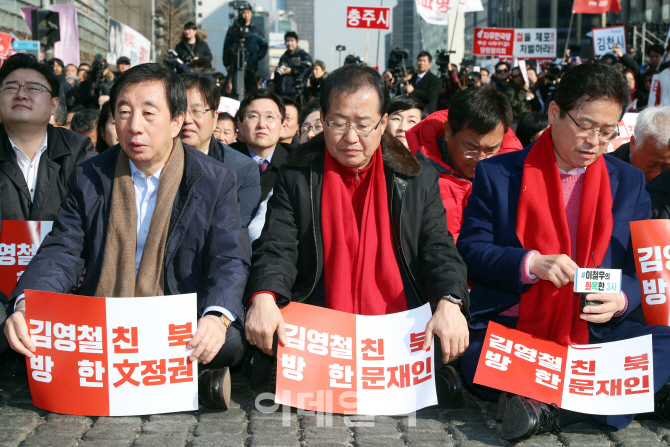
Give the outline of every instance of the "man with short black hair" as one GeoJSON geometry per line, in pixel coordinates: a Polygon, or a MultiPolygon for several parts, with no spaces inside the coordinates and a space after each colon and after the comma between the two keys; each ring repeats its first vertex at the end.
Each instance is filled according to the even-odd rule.
{"type": "Polygon", "coordinates": [[[432,57],[428,51],[421,51],[417,57],[417,71],[412,77],[409,84],[405,87],[407,93],[413,93],[420,96],[420,98],[426,102],[426,109],[429,114],[434,113],[437,109],[439,99],[442,86],[441,80],[430,71],[432,64],[432,57]]]}
{"type": "Polygon", "coordinates": [[[71,119],[70,128],[72,131],[90,138],[95,147],[97,140],[97,126],[100,113],[97,109],[84,109],[74,114],[71,119]]]}
{"type": "MultiPolygon", "coordinates": [[[[275,91],[278,95],[296,99],[297,90],[296,83],[300,83],[299,84],[304,96],[306,83],[311,73],[312,59],[310,55],[298,46],[298,34],[294,31],[289,31],[285,33],[285,44],[287,49],[280,58],[274,77],[275,91]]],[[[300,103],[304,98],[298,100],[300,103]]]]}
{"type": "Polygon", "coordinates": [[[114,76],[117,76],[126,71],[131,67],[131,62],[129,58],[125,56],[121,56],[116,60],[117,71],[114,76]]]}
{"type": "Polygon", "coordinates": [[[90,139],[63,128],[56,128],[49,124],[50,118],[58,112],[60,83],[49,66],[29,54],[18,53],[5,60],[0,70],[0,184],[2,194],[2,218],[10,220],[54,220],[67,191],[67,181],[77,164],[97,154],[90,139]]]}
{"type": "Polygon", "coordinates": [[[183,32],[181,37],[181,41],[176,45],[175,50],[183,62],[190,68],[195,70],[202,69],[207,69],[211,68],[212,56],[210,49],[206,41],[201,38],[198,34],[198,29],[194,21],[188,21],[184,26],[183,32]]]}
{"type": "Polygon", "coordinates": [[[213,133],[214,128],[217,124],[215,117],[220,98],[218,88],[215,82],[208,77],[195,73],[181,75],[186,88],[188,103],[188,107],[181,132],[181,138],[183,142],[227,165],[234,170],[237,176],[236,188],[239,201],[242,220],[242,224],[245,228],[254,216],[261,199],[260,177],[257,164],[247,156],[243,155],[229,146],[221,143],[214,138],[213,133]]]}
{"type": "Polygon", "coordinates": [[[298,133],[299,123],[299,118],[301,107],[297,102],[290,98],[286,97],[281,98],[285,105],[286,111],[286,116],[282,126],[282,131],[280,137],[280,142],[296,146],[299,144],[299,137],[298,133]]]}
{"type": "Polygon", "coordinates": [[[429,161],[440,174],[440,187],[444,205],[447,212],[447,226],[457,243],[461,230],[462,214],[471,190],[476,166],[479,161],[497,154],[523,149],[511,128],[513,115],[508,98],[488,84],[478,88],[467,89],[453,96],[449,110],[439,111],[429,116],[406,132],[406,136],[410,151],[416,154],[418,158],[429,161]]]}
{"type": "Polygon", "coordinates": [[[237,129],[234,117],[225,111],[218,114],[216,125],[213,134],[216,139],[226,145],[230,145],[236,141],[237,135],[237,129]]]}
{"type": "Polygon", "coordinates": [[[488,69],[484,68],[480,68],[481,82],[482,85],[485,85],[489,83],[490,79],[490,73],[488,69]]]}
{"type": "Polygon", "coordinates": [[[265,199],[273,187],[280,169],[289,154],[293,150],[293,146],[280,142],[280,137],[283,127],[283,123],[286,117],[286,108],[280,97],[266,89],[257,89],[248,94],[241,103],[238,112],[239,119],[238,132],[243,135],[244,144],[235,145],[235,149],[243,154],[252,158],[258,165],[261,181],[261,198],[265,199]]]}
{"type": "Polygon", "coordinates": [[[506,94],[507,86],[511,75],[510,70],[510,65],[506,62],[500,61],[495,66],[495,72],[491,78],[491,82],[492,82],[501,94],[506,94]]]}
{"type": "Polygon", "coordinates": [[[333,72],[325,81],[320,100],[324,130],[292,153],[281,171],[268,205],[264,231],[254,245],[254,260],[245,294],[245,305],[249,306],[246,330],[247,339],[257,348],[251,367],[252,384],[261,378],[262,367],[274,364],[273,337],[276,332],[281,343],[286,343],[284,324],[279,308],[295,301],[361,315],[381,315],[408,310],[429,302],[435,312],[426,327],[424,350],[430,346],[434,334],[439,337],[442,354],[435,357],[438,401],[445,406],[457,407],[463,405],[463,394],[459,379],[452,367],[443,365],[458,357],[466,349],[468,301],[465,267],[458,255],[447,229],[445,212],[440,196],[437,173],[428,164],[413,157],[401,142],[385,133],[388,117],[388,89],[381,75],[373,68],[360,64],[348,64],[333,72]]]}
{"type": "Polygon", "coordinates": [[[187,97],[183,82],[175,73],[163,65],[148,63],[133,67],[122,74],[115,83],[109,99],[120,143],[79,166],[69,180],[67,193],[51,231],[19,280],[7,307],[15,312],[8,318],[4,331],[12,349],[32,359],[37,351],[30,338],[25,318],[24,289],[63,293],[70,293],[85,269],[85,280],[75,293],[84,296],[139,297],[197,293],[198,329],[185,347],[192,350],[189,358],[204,365],[199,377],[199,398],[209,408],[227,408],[230,400],[230,377],[228,368],[241,364],[247,344],[242,335],[245,312],[241,302],[249,265],[248,233],[241,225],[240,210],[235,189],[235,174],[231,169],[181,142],[179,137],[187,107],[187,97]]]}
{"type": "Polygon", "coordinates": [[[458,249],[467,265],[469,279],[473,281],[471,292],[470,344],[459,365],[469,389],[481,398],[498,402],[498,415],[502,425],[502,437],[508,441],[519,441],[543,432],[557,431],[569,424],[584,421],[602,430],[616,431],[630,425],[634,414],[586,414],[563,410],[553,405],[520,395],[507,394],[473,383],[490,321],[566,346],[608,343],[650,335],[654,361],[645,374],[652,375],[656,415],[666,421],[670,415],[670,330],[669,326],[648,326],[631,319],[631,313],[640,306],[641,290],[635,267],[636,254],[631,239],[631,222],[651,218],[651,204],[642,172],[623,162],[606,154],[609,143],[618,137],[617,126],[631,98],[626,78],[615,69],[603,64],[580,64],[565,73],[548,108],[549,128],[530,146],[523,150],[482,161],[477,166],[471,194],[464,215],[458,249]],[[584,300],[600,302],[580,307],[580,295],[574,292],[575,269],[586,266],[601,266],[606,269],[621,269],[621,293],[585,294],[584,300]]]}

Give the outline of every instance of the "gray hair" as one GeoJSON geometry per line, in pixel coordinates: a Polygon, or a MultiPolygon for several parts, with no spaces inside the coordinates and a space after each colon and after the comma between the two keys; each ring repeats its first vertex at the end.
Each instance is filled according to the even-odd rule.
{"type": "Polygon", "coordinates": [[[644,141],[664,146],[670,144],[670,107],[666,106],[659,106],[657,107],[650,107],[643,110],[638,116],[635,127],[634,133],[636,142],[635,149],[641,148],[644,141]]]}

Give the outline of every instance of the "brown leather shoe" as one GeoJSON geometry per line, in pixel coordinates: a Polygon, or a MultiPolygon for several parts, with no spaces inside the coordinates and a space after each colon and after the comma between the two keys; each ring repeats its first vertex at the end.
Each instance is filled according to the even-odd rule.
{"type": "Polygon", "coordinates": [[[231,381],[229,369],[230,368],[226,367],[222,369],[206,369],[200,373],[198,378],[199,388],[198,392],[200,401],[205,407],[212,409],[217,409],[228,410],[231,397],[231,381]]]}

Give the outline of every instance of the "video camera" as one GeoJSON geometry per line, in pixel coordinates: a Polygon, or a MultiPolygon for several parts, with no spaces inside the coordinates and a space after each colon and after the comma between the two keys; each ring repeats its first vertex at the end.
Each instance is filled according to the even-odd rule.
{"type": "Polygon", "coordinates": [[[344,61],[344,65],[351,64],[356,64],[363,63],[363,60],[358,56],[352,55],[354,54],[350,54],[346,56],[344,61]]]}
{"type": "Polygon", "coordinates": [[[167,57],[164,57],[163,64],[169,68],[176,70],[181,67],[183,61],[180,60],[178,55],[175,50],[169,49],[167,52],[167,57]]]}
{"type": "Polygon", "coordinates": [[[388,62],[387,67],[392,73],[395,79],[399,80],[403,78],[406,73],[404,60],[409,58],[409,51],[405,49],[400,49],[399,47],[395,47],[390,53],[388,62]]]}
{"type": "Polygon", "coordinates": [[[438,50],[436,52],[435,62],[438,67],[438,72],[442,75],[446,75],[450,61],[450,54],[456,51],[438,50]]]}
{"type": "Polygon", "coordinates": [[[229,3],[235,12],[229,15],[232,22],[231,26],[236,29],[242,39],[245,37],[249,30],[246,24],[246,20],[242,15],[242,11],[246,9],[252,10],[250,5],[247,1],[240,1],[236,0],[229,3]]]}

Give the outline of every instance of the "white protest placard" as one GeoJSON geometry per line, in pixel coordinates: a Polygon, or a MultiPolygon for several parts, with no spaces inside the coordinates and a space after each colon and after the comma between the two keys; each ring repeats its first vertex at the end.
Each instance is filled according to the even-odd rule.
{"type": "Polygon", "coordinates": [[[644,413],[654,411],[653,347],[651,335],[607,343],[597,344],[564,346],[490,321],[474,379],[474,383],[531,398],[569,410],[587,414],[612,415],[644,413]]]}
{"type": "Polygon", "coordinates": [[[111,18],[110,17],[108,27],[108,39],[107,62],[110,64],[116,64],[117,59],[123,56],[130,58],[131,66],[150,62],[150,55],[151,45],[150,41],[137,31],[129,26],[111,18]]]}
{"type": "Polygon", "coordinates": [[[34,358],[26,359],[32,400],[36,407],[58,413],[97,416],[123,416],[198,410],[198,364],[191,361],[186,346],[197,329],[197,294],[134,298],[101,298],[26,290],[26,317],[31,337],[37,348],[34,358]]]}
{"type": "Polygon", "coordinates": [[[637,118],[639,114],[637,113],[625,113],[623,117],[618,124],[619,136],[608,145],[608,152],[612,152],[618,148],[622,145],[629,142],[634,133],[637,118]]]}
{"type": "Polygon", "coordinates": [[[519,67],[525,83],[528,83],[529,81],[526,63],[525,60],[518,60],[518,67],[519,67]]]}
{"type": "Polygon", "coordinates": [[[217,108],[217,113],[226,112],[230,114],[231,116],[235,117],[240,105],[240,101],[227,97],[221,97],[218,109],[217,108]]]}
{"type": "Polygon", "coordinates": [[[368,316],[356,315],[298,303],[292,303],[282,309],[288,343],[278,348],[276,402],[311,411],[348,414],[387,415],[406,414],[437,403],[434,374],[435,370],[433,343],[429,350],[423,350],[426,323],[432,318],[429,304],[415,309],[388,315],[368,316]]]}
{"type": "Polygon", "coordinates": [[[621,289],[621,269],[604,269],[582,268],[577,268],[575,272],[574,293],[620,293],[621,289]]]}
{"type": "Polygon", "coordinates": [[[514,42],[513,55],[518,58],[551,58],[556,57],[556,47],[557,35],[556,28],[535,28],[531,29],[514,29],[514,42]]]}
{"type": "Polygon", "coordinates": [[[594,54],[596,58],[602,57],[606,54],[614,54],[612,49],[616,46],[620,46],[623,54],[627,54],[626,51],[625,26],[614,26],[616,27],[598,28],[593,28],[593,38],[592,38],[594,50],[594,54]]]}

